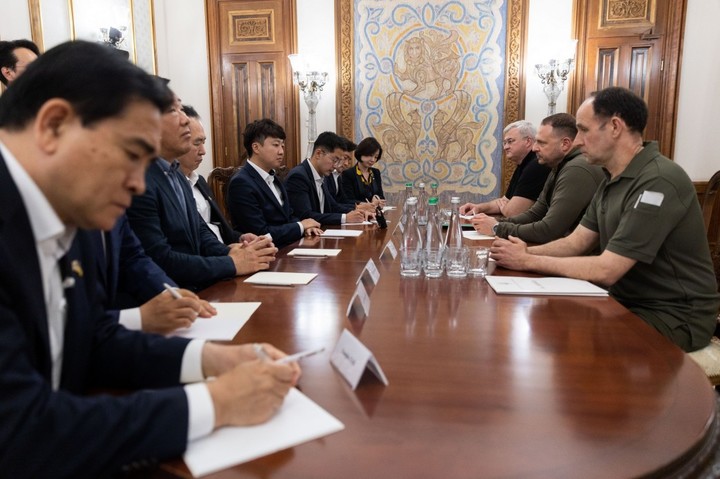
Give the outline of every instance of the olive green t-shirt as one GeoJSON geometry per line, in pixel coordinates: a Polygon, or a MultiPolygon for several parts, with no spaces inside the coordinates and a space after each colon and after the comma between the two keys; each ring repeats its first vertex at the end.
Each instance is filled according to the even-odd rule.
{"type": "Polygon", "coordinates": [[[702,348],[708,344],[714,330],[720,302],[701,211],[694,186],[682,168],[660,154],[656,142],[649,142],[633,159],[626,169],[614,179],[607,179],[600,185],[581,222],[583,226],[599,234],[600,248],[638,261],[609,291],[611,295],[629,309],[688,351],[702,348]]]}

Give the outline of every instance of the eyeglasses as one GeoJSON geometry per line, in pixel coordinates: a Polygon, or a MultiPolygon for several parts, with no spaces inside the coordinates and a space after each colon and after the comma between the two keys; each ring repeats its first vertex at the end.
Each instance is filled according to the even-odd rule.
{"type": "Polygon", "coordinates": [[[506,146],[514,144],[516,141],[525,139],[529,138],[531,138],[526,136],[519,139],[514,138],[510,138],[504,139],[502,143],[504,145],[502,146],[506,146]]]}
{"type": "MultiPolygon", "coordinates": [[[[331,157],[333,164],[336,164],[345,161],[345,157],[341,157],[334,155],[331,156],[331,157]]],[[[331,153],[326,151],[323,151],[321,150],[324,155],[331,155],[331,153]]]]}

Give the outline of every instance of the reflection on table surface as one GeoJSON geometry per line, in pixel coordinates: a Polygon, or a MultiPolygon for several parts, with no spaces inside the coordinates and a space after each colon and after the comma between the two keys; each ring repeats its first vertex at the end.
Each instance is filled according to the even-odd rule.
{"type": "MultiPolygon", "coordinates": [[[[331,478],[349,477],[428,478],[561,478],[676,477],[678,467],[698,467],[716,435],[714,394],[701,370],[686,355],[611,298],[497,296],[482,278],[400,278],[399,260],[379,253],[391,238],[399,245],[399,234],[390,227],[387,231],[368,226],[359,238],[304,240],[302,247],[339,248],[343,251],[334,258],[292,258],[284,255],[298,244],[283,249],[270,270],[319,273],[309,285],[293,287],[254,286],[243,282],[243,278],[220,282],[201,294],[210,301],[259,301],[263,303],[234,340],[238,342],[269,341],[289,353],[324,346],[326,351],[302,361],[301,391],[344,423],[346,430],[207,477],[254,477],[331,478]],[[388,388],[367,374],[354,392],[327,360],[340,334],[347,327],[374,353],[389,380],[388,388]],[[372,300],[367,318],[347,320],[345,313],[368,258],[374,260],[381,274],[377,285],[364,281],[372,300]]],[[[165,464],[162,470],[179,475],[189,474],[180,460],[165,464]]],[[[495,274],[518,274],[500,269],[495,274]]]]}

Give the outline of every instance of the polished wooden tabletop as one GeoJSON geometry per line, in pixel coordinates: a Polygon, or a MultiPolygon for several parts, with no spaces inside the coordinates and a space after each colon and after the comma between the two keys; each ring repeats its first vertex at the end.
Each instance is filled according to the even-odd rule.
{"type": "MultiPolygon", "coordinates": [[[[239,279],[220,282],[202,293],[210,301],[259,301],[263,303],[234,340],[238,342],[269,341],[289,353],[324,346],[326,352],[303,360],[299,389],[345,424],[345,430],[209,476],[215,478],[574,478],[675,477],[704,466],[718,436],[714,393],[703,373],[688,356],[611,298],[497,296],[482,278],[401,278],[398,259],[378,255],[389,239],[400,240],[391,230],[368,226],[359,238],[317,240],[308,247],[342,248],[338,257],[323,259],[292,258],[284,255],[297,244],[281,251],[271,270],[319,273],[310,284],[296,287],[252,286],[239,279]],[[389,381],[387,388],[367,373],[354,392],[328,361],[341,332],[347,327],[374,353],[389,381]],[[346,310],[366,261],[372,257],[382,274],[376,287],[367,282],[372,302],[366,318],[346,318],[346,310]]],[[[165,473],[190,476],[180,459],[162,466],[165,473]]],[[[493,274],[517,274],[499,269],[493,274]]]]}

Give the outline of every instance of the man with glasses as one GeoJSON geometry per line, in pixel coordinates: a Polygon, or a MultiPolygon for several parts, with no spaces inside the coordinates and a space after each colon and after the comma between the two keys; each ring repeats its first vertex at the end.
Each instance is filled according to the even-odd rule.
{"type": "Polygon", "coordinates": [[[472,218],[473,225],[479,233],[488,235],[492,234],[501,238],[513,236],[532,243],[546,243],[569,234],[579,223],[598,186],[604,178],[603,172],[599,166],[589,164],[574,143],[577,132],[574,117],[567,113],[558,113],[543,119],[537,133],[533,150],[536,154],[539,163],[550,168],[551,172],[538,199],[529,210],[520,214],[500,220],[481,213],[472,218]]]}
{"type": "Polygon", "coordinates": [[[510,124],[504,129],[503,149],[507,160],[513,162],[517,165],[504,196],[482,203],[467,203],[460,207],[460,214],[474,214],[483,213],[489,215],[501,215],[505,217],[515,216],[528,210],[538,198],[541,191],[550,172],[549,168],[538,163],[533,147],[536,130],[530,121],[521,120],[510,124]]]}
{"type": "Polygon", "coordinates": [[[490,252],[499,265],[511,269],[582,279],[607,287],[611,296],[685,351],[697,350],[707,345],[714,332],[720,302],[701,211],[694,186],[688,176],[679,165],[660,154],[657,142],[644,142],[642,136],[648,117],[648,109],[642,98],[625,88],[611,87],[594,94],[582,103],[577,113],[577,136],[575,143],[591,164],[599,165],[605,170],[606,178],[599,186],[580,224],[569,236],[544,245],[529,247],[517,238],[497,239],[490,252]],[[602,251],[600,255],[587,255],[597,247],[602,251]]]}
{"type": "Polygon", "coordinates": [[[290,171],[285,184],[289,198],[291,207],[295,215],[301,219],[312,218],[321,224],[332,225],[362,222],[375,215],[369,212],[337,203],[324,182],[324,178],[332,173],[333,168],[339,163],[344,161],[344,155],[348,144],[345,139],[332,132],[323,132],[316,139],[311,157],[307,159],[290,171]]]}
{"type": "Polygon", "coordinates": [[[21,39],[12,41],[0,41],[0,81],[7,86],[23,73],[29,64],[35,60],[40,54],[38,47],[30,40],[21,39]]]}

